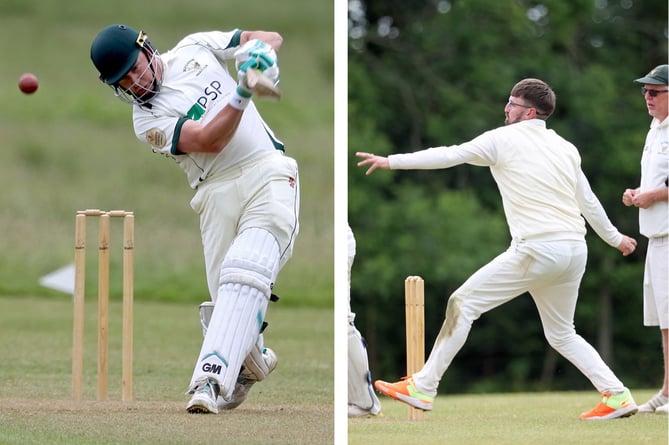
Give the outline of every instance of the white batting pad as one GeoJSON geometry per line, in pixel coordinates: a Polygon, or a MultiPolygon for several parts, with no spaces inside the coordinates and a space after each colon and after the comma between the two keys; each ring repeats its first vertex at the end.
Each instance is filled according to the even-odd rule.
{"type": "MultiPolygon", "coordinates": [[[[248,355],[244,360],[241,375],[244,379],[254,381],[261,381],[271,373],[276,365],[276,357],[272,351],[272,357],[268,357],[269,353],[264,346],[264,338],[261,333],[248,355]]],[[[199,310],[201,326],[203,331],[203,336],[206,336],[207,329],[214,309],[215,303],[211,301],[206,301],[200,304],[199,310]]]]}
{"type": "Polygon", "coordinates": [[[264,344],[263,335],[261,334],[248,355],[245,359],[243,363],[245,369],[242,372],[242,376],[248,380],[257,381],[261,381],[271,373],[276,365],[277,360],[275,355],[272,351],[269,357],[270,353],[265,349],[264,344]]]}
{"type": "Polygon", "coordinates": [[[347,231],[348,261],[348,279],[347,284],[348,306],[348,320],[349,324],[353,325],[355,318],[355,313],[352,312],[351,307],[351,273],[356,253],[356,241],[354,235],[350,226],[347,226],[347,231]]]}
{"type": "Polygon", "coordinates": [[[243,362],[258,341],[272,287],[279,268],[279,247],[274,237],[266,230],[253,228],[245,230],[233,242],[225,257],[222,265],[217,298],[194,371],[191,384],[204,376],[214,378],[220,386],[220,395],[226,399],[230,398],[243,362]]]}
{"type": "Polygon", "coordinates": [[[363,339],[359,331],[351,324],[349,324],[348,335],[348,403],[353,404],[363,409],[369,410],[376,415],[380,410],[380,403],[374,392],[372,385],[368,362],[367,350],[363,339]]]}
{"type": "Polygon", "coordinates": [[[205,337],[210,320],[214,309],[215,303],[212,301],[205,301],[200,304],[199,309],[200,320],[203,334],[203,337],[205,337]]]}

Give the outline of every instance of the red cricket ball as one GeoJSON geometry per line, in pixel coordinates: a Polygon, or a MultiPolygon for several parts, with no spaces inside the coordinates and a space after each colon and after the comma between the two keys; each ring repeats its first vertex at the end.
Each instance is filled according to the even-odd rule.
{"type": "Polygon", "coordinates": [[[37,78],[34,74],[30,73],[26,73],[20,76],[19,83],[19,89],[25,94],[31,94],[35,92],[38,88],[39,82],[37,78]]]}

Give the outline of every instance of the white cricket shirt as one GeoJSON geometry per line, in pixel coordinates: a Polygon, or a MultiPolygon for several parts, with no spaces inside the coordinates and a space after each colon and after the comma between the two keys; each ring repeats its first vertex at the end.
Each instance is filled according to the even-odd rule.
{"type": "Polygon", "coordinates": [[[611,223],[581,170],[579,153],[575,146],[558,135],[555,131],[547,129],[545,120],[533,119],[497,128],[484,133],[469,142],[458,145],[431,148],[413,153],[388,156],[391,169],[431,169],[446,168],[465,163],[480,166],[488,166],[499,188],[507,221],[511,235],[515,239],[539,239],[544,240],[583,239],[586,232],[583,216],[604,241],[615,248],[622,240],[622,236],[611,223]]]}
{"type": "Polygon", "coordinates": [[[135,133],[139,140],[150,144],[154,151],[173,158],[185,172],[190,186],[195,189],[203,181],[262,152],[270,152],[284,147],[263,121],[252,101],[246,108],[238,128],[230,142],[218,153],[181,153],[176,149],[180,130],[185,118],[206,124],[228,103],[238,84],[229,72],[225,61],[234,59],[233,54],[239,46],[240,29],[229,32],[214,31],[192,34],[184,38],[171,50],[160,56],[164,66],[163,80],[159,93],[150,101],[151,107],[135,105],[133,109],[133,122],[135,133]]]}
{"type": "MultiPolygon", "coordinates": [[[[658,119],[653,119],[645,142],[641,160],[641,176],[640,191],[646,191],[666,187],[669,179],[669,118],[665,118],[661,123],[658,119]]],[[[639,221],[640,233],[648,238],[659,237],[669,234],[669,203],[664,201],[654,203],[650,208],[639,208],[639,221]]]]}

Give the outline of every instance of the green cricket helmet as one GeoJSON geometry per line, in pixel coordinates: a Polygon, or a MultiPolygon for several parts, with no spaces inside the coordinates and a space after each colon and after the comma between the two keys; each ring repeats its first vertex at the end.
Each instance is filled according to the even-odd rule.
{"type": "Polygon", "coordinates": [[[158,51],[153,47],[148,39],[147,34],[142,31],[137,31],[130,27],[122,24],[114,24],[103,29],[96,37],[91,45],[90,56],[99,73],[100,80],[114,89],[116,95],[126,102],[143,104],[157,93],[159,88],[159,83],[155,76],[155,70],[154,61],[159,55],[158,51]],[[120,88],[119,83],[135,65],[141,52],[145,53],[149,62],[149,67],[154,75],[154,83],[153,88],[139,97],[129,89],[120,88]]]}

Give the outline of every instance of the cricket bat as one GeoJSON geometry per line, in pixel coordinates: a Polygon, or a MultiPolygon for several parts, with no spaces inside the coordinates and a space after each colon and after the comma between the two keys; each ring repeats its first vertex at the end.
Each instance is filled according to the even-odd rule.
{"type": "Polygon", "coordinates": [[[250,68],[246,71],[247,83],[248,87],[253,91],[254,95],[261,98],[275,99],[278,100],[281,96],[281,92],[268,77],[261,72],[255,69],[250,68]]]}

